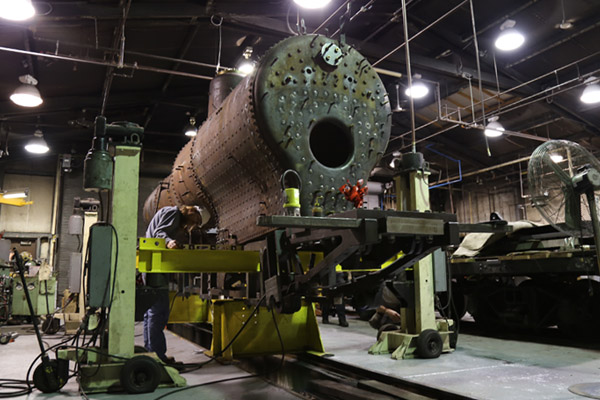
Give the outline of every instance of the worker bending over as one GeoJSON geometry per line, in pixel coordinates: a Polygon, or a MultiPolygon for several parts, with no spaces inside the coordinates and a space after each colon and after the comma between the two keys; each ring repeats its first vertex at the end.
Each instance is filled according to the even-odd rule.
{"type": "MultiPolygon", "coordinates": [[[[169,285],[168,274],[156,273],[145,274],[145,284],[157,290],[156,299],[152,306],[145,312],[143,326],[144,345],[148,351],[156,353],[161,360],[168,363],[174,362],[174,358],[166,356],[166,342],[163,330],[167,324],[169,317],[169,285]]],[[[164,238],[168,249],[181,248],[183,244],[191,234],[192,230],[202,225],[201,209],[197,206],[168,206],[160,209],[154,216],[147,227],[146,238],[164,238]]]]}

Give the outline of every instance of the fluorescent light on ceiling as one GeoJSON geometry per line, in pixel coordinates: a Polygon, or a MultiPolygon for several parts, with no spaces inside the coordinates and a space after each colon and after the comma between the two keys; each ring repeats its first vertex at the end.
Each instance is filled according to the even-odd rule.
{"type": "Polygon", "coordinates": [[[563,156],[559,154],[550,154],[550,157],[553,162],[556,163],[563,161],[563,156]]]}
{"type": "Polygon", "coordinates": [[[27,198],[27,192],[25,191],[16,191],[18,192],[5,193],[2,197],[6,199],[27,198]]]}

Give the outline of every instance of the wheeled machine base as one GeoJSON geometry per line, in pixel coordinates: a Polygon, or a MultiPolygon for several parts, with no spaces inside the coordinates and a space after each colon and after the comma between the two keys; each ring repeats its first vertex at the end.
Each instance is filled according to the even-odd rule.
{"type": "Polygon", "coordinates": [[[387,354],[391,353],[393,359],[426,358],[437,358],[442,353],[454,352],[452,336],[456,334],[453,329],[454,325],[453,320],[436,320],[437,329],[427,329],[418,334],[414,334],[403,332],[399,330],[386,331],[382,332],[377,342],[370,347],[369,354],[387,354]]]}

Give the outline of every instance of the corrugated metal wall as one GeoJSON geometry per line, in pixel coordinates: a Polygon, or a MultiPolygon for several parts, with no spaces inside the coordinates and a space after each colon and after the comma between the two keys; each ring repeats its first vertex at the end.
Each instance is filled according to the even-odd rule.
{"type": "MultiPolygon", "coordinates": [[[[498,212],[506,221],[515,221],[525,219],[540,224],[548,224],[535,208],[531,206],[529,197],[523,198],[519,186],[509,186],[501,189],[487,188],[484,184],[480,186],[473,186],[461,189],[455,189],[451,191],[447,189],[436,189],[439,190],[444,190],[446,198],[445,207],[445,212],[452,212],[452,205],[460,223],[475,223],[489,221],[491,212],[498,212]],[[450,200],[450,193],[452,193],[452,203],[450,200]]],[[[527,187],[523,193],[528,194],[527,187]]]]}

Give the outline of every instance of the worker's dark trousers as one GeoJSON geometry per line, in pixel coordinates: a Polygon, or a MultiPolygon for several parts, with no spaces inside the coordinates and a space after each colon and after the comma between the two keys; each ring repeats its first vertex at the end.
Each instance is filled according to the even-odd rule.
{"type": "Polygon", "coordinates": [[[144,315],[143,333],[144,335],[144,347],[151,352],[155,352],[160,359],[164,361],[166,358],[166,342],[163,330],[168,322],[169,314],[169,300],[168,291],[164,290],[160,290],[157,294],[155,303],[148,309],[144,315]]]}

